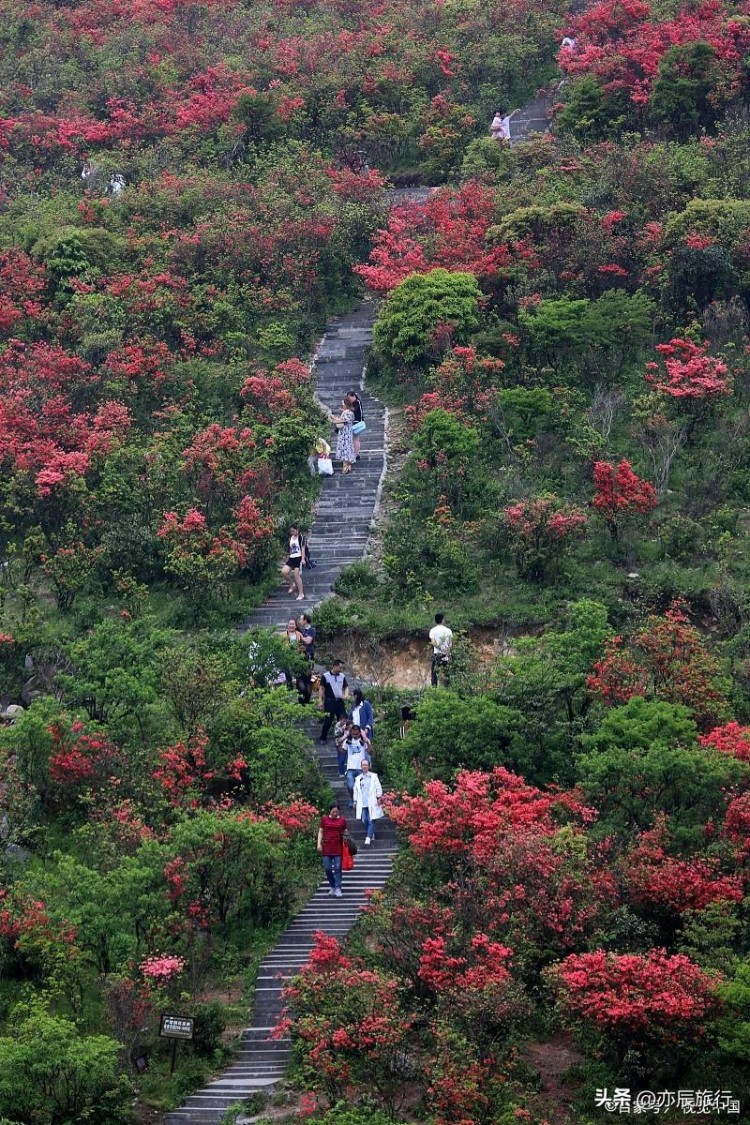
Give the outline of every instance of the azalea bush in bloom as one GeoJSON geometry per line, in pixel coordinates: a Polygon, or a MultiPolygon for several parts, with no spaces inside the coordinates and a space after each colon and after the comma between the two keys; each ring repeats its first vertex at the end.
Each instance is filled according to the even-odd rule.
{"type": "Polygon", "coordinates": [[[692,710],[700,724],[705,727],[728,714],[727,688],[728,681],[719,661],[708,650],[698,630],[690,623],[684,602],[677,602],[661,617],[654,616],[626,642],[623,637],[615,637],[609,642],[603,659],[596,664],[588,680],[589,689],[610,705],[624,702],[636,696],[645,696],[685,705],[692,710]]]}
{"type": "Polygon", "coordinates": [[[599,950],[589,953],[571,955],[550,971],[550,978],[557,990],[563,1018],[572,1025],[597,1032],[621,1063],[627,1050],[638,1049],[651,1074],[657,1072],[670,1053],[697,1047],[706,1030],[706,1024],[719,1010],[720,1003],[717,993],[718,979],[702,970],[687,957],[656,949],[646,956],[627,954],[618,955],[599,950]]]}
{"type": "Polygon", "coordinates": [[[181,974],[186,965],[185,959],[179,956],[155,955],[144,960],[139,967],[143,975],[158,984],[166,984],[181,974]]]}
{"type": "Polygon", "coordinates": [[[511,547],[520,576],[537,580],[544,579],[559,562],[567,546],[578,537],[585,533],[587,519],[583,512],[559,506],[556,496],[539,496],[533,501],[520,502],[505,508],[505,517],[511,542],[511,547]]]}
{"type": "Polygon", "coordinates": [[[624,523],[637,517],[647,515],[657,506],[657,497],[654,487],[649,482],[638,477],[627,460],[622,460],[617,467],[607,462],[596,462],[594,466],[594,483],[597,491],[591,503],[603,517],[613,540],[618,540],[624,523]]]}

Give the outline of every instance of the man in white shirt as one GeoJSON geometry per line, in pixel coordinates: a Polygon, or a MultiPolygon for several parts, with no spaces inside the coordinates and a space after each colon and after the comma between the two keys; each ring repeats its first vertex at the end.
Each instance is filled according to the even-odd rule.
{"type": "Polygon", "coordinates": [[[326,742],[331,728],[336,720],[345,716],[345,700],[348,694],[348,684],[343,672],[342,661],[334,660],[329,670],[322,677],[320,683],[320,700],[325,713],[325,718],[321,732],[320,742],[326,742]]]}
{"type": "Polygon", "coordinates": [[[438,686],[439,669],[443,668],[446,687],[449,681],[449,675],[448,668],[451,654],[453,638],[452,630],[444,624],[444,614],[438,612],[435,616],[435,626],[430,630],[429,638],[433,648],[433,653],[431,665],[431,686],[438,686]]]}

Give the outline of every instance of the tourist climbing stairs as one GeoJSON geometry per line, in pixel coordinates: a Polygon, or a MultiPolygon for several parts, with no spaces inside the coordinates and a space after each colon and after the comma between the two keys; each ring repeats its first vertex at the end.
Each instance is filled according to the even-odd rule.
{"type": "MultiPolygon", "coordinates": [[[[291,1042],[288,1037],[276,1038],[273,1032],[284,1008],[281,993],[286,981],[295,975],[308,958],[314,943],[314,934],[319,931],[343,940],[352,928],[373,891],[383,888],[389,876],[397,844],[394,826],[386,817],[376,823],[377,838],[374,845],[365,846],[361,822],[355,822],[344,780],[338,776],[335,744],[332,739],[324,744],[316,743],[317,756],[323,772],[330,782],[358,847],[354,870],[344,874],[342,898],[330,897],[328,883],[323,880],[307,904],[293,920],[259,967],[250,1024],[242,1034],[240,1049],[233,1063],[218,1077],[190,1097],[180,1109],[165,1116],[165,1125],[218,1125],[227,1109],[260,1092],[269,1091],[284,1075],[291,1056],[291,1042]]],[[[311,714],[303,724],[311,738],[318,740],[321,727],[318,719],[311,714]]],[[[375,750],[374,766],[377,770],[377,754],[375,750]]]]}
{"type": "MultiPolygon", "coordinates": [[[[343,397],[348,391],[359,390],[367,431],[362,435],[360,460],[349,475],[342,475],[340,463],[335,462],[335,476],[322,479],[320,496],[315,506],[312,525],[306,534],[315,569],[303,569],[305,600],[297,602],[282,582],[269,599],[246,618],[240,628],[285,626],[288,619],[302,611],[309,611],[331,594],[333,585],[344,567],[363,558],[378,501],[385,464],[386,411],[382,404],[365,390],[360,390],[367,351],[371,342],[375,310],[374,302],[366,301],[353,313],[331,320],[315,359],[316,395],[321,403],[335,413],[340,412],[343,397]]],[[[320,435],[335,446],[335,436],[326,427],[320,435]]]]}
{"type": "MultiPolygon", "coordinates": [[[[339,778],[334,741],[320,745],[321,723],[312,707],[302,723],[315,745],[320,768],[331,783],[359,848],[354,870],[344,876],[342,898],[331,897],[325,881],[291,923],[258,969],[250,1024],[242,1033],[239,1053],[223,1073],[187,1099],[184,1105],[164,1117],[164,1125],[219,1125],[227,1109],[260,1092],[271,1090],[285,1073],[292,1052],[289,1038],[276,1038],[273,1033],[283,1008],[281,993],[285,982],[295,975],[308,958],[316,930],[344,939],[374,890],[384,887],[397,846],[394,827],[387,818],[378,822],[376,844],[365,847],[361,824],[355,821],[343,779],[339,778]]],[[[284,584],[242,623],[242,632],[252,627],[282,627],[302,610],[311,610],[331,593],[334,582],[345,566],[363,558],[377,505],[385,463],[386,410],[371,394],[360,391],[367,431],[363,436],[361,458],[350,475],[341,475],[339,464],[333,477],[323,479],[307,541],[317,567],[303,571],[306,600],[297,603],[284,584]]],[[[365,301],[355,312],[331,321],[316,357],[316,396],[327,406],[337,411],[346,392],[360,387],[374,319],[374,303],[365,301]]],[[[378,767],[376,747],[373,765],[378,767]]]]}

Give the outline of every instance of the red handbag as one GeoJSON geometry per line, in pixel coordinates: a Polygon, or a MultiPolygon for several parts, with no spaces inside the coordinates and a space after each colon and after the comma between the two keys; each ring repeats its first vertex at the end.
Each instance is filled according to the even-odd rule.
{"type": "Polygon", "coordinates": [[[354,859],[346,842],[344,842],[342,846],[342,871],[351,871],[354,867],[354,859]]]}

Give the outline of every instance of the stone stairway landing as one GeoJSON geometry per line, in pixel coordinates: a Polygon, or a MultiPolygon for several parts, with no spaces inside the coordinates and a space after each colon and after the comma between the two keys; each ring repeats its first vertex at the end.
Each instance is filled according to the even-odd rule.
{"type": "Polygon", "coordinates": [[[511,145],[528,140],[534,134],[543,134],[549,129],[552,113],[552,107],[555,99],[552,94],[538,94],[538,96],[519,110],[519,112],[510,121],[510,139],[511,145]]]}

